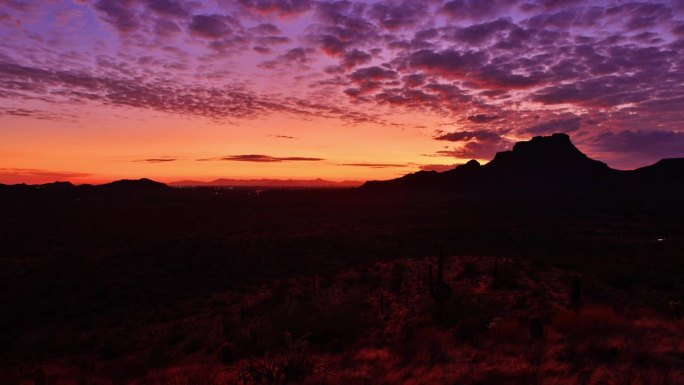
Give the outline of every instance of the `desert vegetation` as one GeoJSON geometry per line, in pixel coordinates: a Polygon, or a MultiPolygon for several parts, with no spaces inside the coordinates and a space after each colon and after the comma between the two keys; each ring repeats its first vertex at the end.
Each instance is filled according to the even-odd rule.
{"type": "Polygon", "coordinates": [[[581,274],[582,304],[576,302],[578,273],[551,267],[542,269],[524,261],[504,258],[461,256],[443,256],[442,288],[439,296],[429,287],[428,267],[438,256],[376,263],[327,275],[315,275],[284,279],[238,291],[228,290],[152,313],[146,324],[126,325],[127,340],[105,339],[96,355],[80,354],[38,367],[30,374],[34,383],[42,383],[149,384],[424,384],[447,383],[486,384],[675,384],[684,381],[681,363],[684,356],[684,321],[675,314],[666,298],[655,307],[649,292],[624,292],[588,274],[581,274]]]}
{"type": "Polygon", "coordinates": [[[364,384],[675,384],[684,382],[684,331],[681,316],[682,229],[677,211],[626,210],[622,207],[484,207],[471,204],[434,205],[366,204],[330,191],[249,195],[248,191],[226,192],[226,197],[202,189],[174,192],[162,199],[63,195],[10,197],[2,205],[2,286],[0,375],[7,384],[149,384],[153,385],[364,384]]]}

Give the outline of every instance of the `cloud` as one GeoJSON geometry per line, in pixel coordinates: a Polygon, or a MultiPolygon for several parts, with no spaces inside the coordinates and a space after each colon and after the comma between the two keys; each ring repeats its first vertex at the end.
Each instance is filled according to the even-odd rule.
{"type": "Polygon", "coordinates": [[[139,25],[135,11],[130,8],[134,2],[130,0],[100,0],[95,3],[95,8],[104,14],[105,20],[111,24],[121,32],[129,32],[137,28],[139,25]]]}
{"type": "Polygon", "coordinates": [[[436,140],[461,143],[458,147],[439,151],[435,154],[442,156],[449,156],[459,158],[491,159],[497,152],[505,151],[511,146],[513,142],[492,131],[486,130],[476,130],[472,131],[456,131],[447,133],[437,132],[436,140]]]}
{"type": "Polygon", "coordinates": [[[0,0],[0,5],[1,5],[20,11],[28,11],[35,7],[36,5],[29,1],[23,0],[0,0]]]}
{"type": "Polygon", "coordinates": [[[359,65],[367,64],[372,60],[372,56],[367,53],[357,49],[354,49],[347,52],[345,52],[341,61],[342,66],[349,70],[359,65]]]}
{"type": "Polygon", "coordinates": [[[488,142],[470,141],[463,144],[463,146],[449,150],[442,150],[437,152],[438,155],[445,156],[449,156],[463,159],[467,158],[478,159],[491,159],[499,152],[506,151],[511,147],[512,143],[506,140],[502,140],[497,142],[488,142]]]}
{"type": "MultiPolygon", "coordinates": [[[[0,110],[3,117],[59,119],[57,111],[63,103],[144,109],[216,120],[250,119],[272,113],[292,114],[303,120],[325,117],[352,123],[404,123],[403,116],[458,122],[461,132],[475,133],[484,127],[495,133],[519,137],[563,131],[594,137],[603,132],[674,132],[684,125],[684,61],[684,28],[681,1],[631,1],[587,2],[572,0],[375,0],[371,1],[249,0],[202,2],[191,0],[95,0],[74,2],[1,0],[0,25],[6,38],[0,48],[0,98],[22,108],[0,110]],[[37,102],[56,105],[38,112],[37,102]],[[42,20],[38,29],[29,20],[42,20]],[[596,118],[601,124],[587,123],[596,118]]],[[[484,154],[495,146],[506,147],[505,139],[495,142],[479,138],[452,141],[457,148],[447,150],[484,154]]],[[[442,134],[444,142],[464,134],[442,134]]],[[[614,146],[612,156],[623,150],[614,146]]]]}
{"type": "Polygon", "coordinates": [[[231,155],[217,158],[201,159],[199,160],[214,160],[229,161],[252,162],[262,163],[285,162],[315,162],[321,161],[325,160],[321,158],[309,157],[298,157],[294,156],[286,157],[276,157],[267,155],[255,154],[247,154],[245,155],[231,155]]]}
{"type": "Polygon", "coordinates": [[[684,157],[684,133],[677,131],[653,130],[624,130],[603,132],[582,142],[591,150],[601,154],[600,158],[605,160],[615,167],[624,168],[633,168],[645,166],[664,158],[684,157]]]}
{"type": "Polygon", "coordinates": [[[409,87],[413,88],[418,87],[426,83],[426,78],[424,74],[411,74],[403,77],[402,78],[405,87],[409,87]]]}
{"type": "Polygon", "coordinates": [[[424,2],[412,0],[406,0],[402,1],[383,1],[372,4],[367,13],[368,17],[384,29],[395,30],[414,26],[423,21],[428,14],[428,10],[427,6],[424,2]]]}
{"type": "Polygon", "coordinates": [[[176,158],[168,157],[163,157],[161,158],[151,158],[139,160],[135,160],[134,162],[155,163],[163,163],[174,162],[180,159],[176,158]]]}
{"type": "Polygon", "coordinates": [[[377,44],[382,35],[379,27],[372,23],[364,13],[368,9],[364,3],[354,3],[347,1],[323,1],[316,3],[314,15],[316,21],[307,28],[305,32],[306,39],[326,54],[333,57],[342,56],[348,49],[360,48],[368,44],[377,44]]]}
{"type": "Polygon", "coordinates": [[[6,168],[0,168],[0,183],[9,184],[17,184],[21,183],[36,184],[50,183],[56,181],[70,180],[92,176],[92,174],[79,172],[57,171],[38,169],[6,168]]]}
{"type": "Polygon", "coordinates": [[[23,117],[42,120],[52,120],[57,121],[70,119],[71,121],[75,118],[74,116],[62,113],[58,113],[42,110],[31,109],[25,108],[8,108],[0,107],[0,116],[4,116],[23,117]]]}
{"type": "Polygon", "coordinates": [[[472,115],[467,118],[470,121],[476,123],[488,123],[493,121],[500,118],[498,117],[500,116],[495,116],[484,114],[475,114],[477,115],[472,115]]]}
{"type": "Polygon", "coordinates": [[[361,163],[341,163],[337,165],[342,166],[359,167],[376,168],[402,168],[410,166],[408,164],[386,163],[369,163],[363,162],[361,163]]]}
{"type": "Polygon", "coordinates": [[[440,12],[453,19],[460,20],[464,20],[468,19],[477,20],[495,15],[497,12],[506,13],[505,10],[513,5],[517,1],[503,0],[454,0],[446,2],[441,8],[440,12]]]}
{"type": "Polygon", "coordinates": [[[487,62],[488,57],[486,53],[477,51],[463,51],[450,49],[441,51],[421,50],[413,53],[407,58],[409,67],[444,77],[449,79],[458,78],[464,78],[467,73],[477,70],[487,62]]]}
{"type": "Polygon", "coordinates": [[[497,35],[501,35],[502,32],[509,31],[517,26],[507,19],[499,19],[494,21],[478,24],[465,27],[452,29],[450,33],[446,33],[444,37],[446,39],[459,41],[464,43],[476,45],[481,44],[493,38],[497,35]]]}
{"type": "Polygon", "coordinates": [[[360,69],[355,71],[350,75],[350,79],[355,82],[360,83],[364,83],[370,81],[376,81],[394,79],[397,77],[397,73],[394,71],[375,66],[376,67],[368,67],[360,69]]]}
{"type": "Polygon", "coordinates": [[[251,28],[251,31],[259,35],[277,35],[282,34],[282,32],[280,28],[279,28],[275,25],[271,23],[261,23],[251,28]]]}
{"type": "Polygon", "coordinates": [[[378,89],[387,81],[391,81],[399,77],[396,71],[376,66],[357,69],[349,75],[349,79],[359,88],[353,88],[345,90],[345,93],[350,96],[355,97],[367,92],[378,89]]]}
{"type": "Polygon", "coordinates": [[[309,56],[312,50],[299,47],[297,48],[293,48],[289,50],[275,59],[263,62],[259,66],[263,68],[272,69],[281,66],[281,67],[294,66],[304,66],[312,60],[309,56]]]}
{"type": "Polygon", "coordinates": [[[310,10],[313,2],[310,0],[239,0],[239,2],[246,10],[265,14],[272,13],[282,16],[297,15],[310,10]]]}
{"type": "Polygon", "coordinates": [[[223,37],[231,32],[230,28],[227,24],[223,16],[214,14],[214,15],[194,15],[189,26],[191,32],[196,35],[205,38],[214,39],[223,37]]]}
{"type": "Polygon", "coordinates": [[[53,71],[0,61],[0,97],[3,90],[7,90],[26,99],[34,99],[56,103],[67,101],[71,103],[86,103],[99,102],[106,105],[154,110],[169,113],[204,117],[219,120],[236,118],[243,119],[276,112],[296,115],[302,117],[318,117],[338,119],[353,122],[372,122],[383,124],[383,121],[363,112],[355,111],[337,105],[313,102],[295,98],[277,98],[258,95],[238,87],[223,85],[219,87],[204,87],[196,85],[184,85],[157,77],[147,81],[139,78],[133,79],[102,76],[85,72],[53,71]]]}
{"type": "Polygon", "coordinates": [[[534,135],[547,135],[555,133],[568,133],[576,131],[581,127],[581,118],[576,116],[574,117],[560,119],[556,119],[543,123],[538,124],[527,128],[524,132],[534,135]]]}
{"type": "Polygon", "coordinates": [[[182,18],[187,17],[189,13],[182,2],[175,0],[148,0],[148,4],[147,4],[150,9],[163,16],[176,17],[182,18]]]}
{"type": "Polygon", "coordinates": [[[501,138],[497,133],[485,130],[481,130],[477,131],[456,131],[448,133],[444,133],[439,135],[434,138],[437,140],[457,142],[466,142],[474,140],[486,142],[495,142],[500,140],[501,138]]]}
{"type": "Polygon", "coordinates": [[[292,136],[286,135],[269,135],[269,137],[271,137],[279,139],[295,140],[300,139],[300,138],[292,136]]]}

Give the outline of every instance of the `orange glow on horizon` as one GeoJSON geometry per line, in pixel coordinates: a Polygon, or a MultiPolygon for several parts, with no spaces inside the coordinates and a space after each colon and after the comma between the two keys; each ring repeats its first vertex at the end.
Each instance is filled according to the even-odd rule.
{"type": "Polygon", "coordinates": [[[449,157],[424,156],[439,150],[442,144],[432,139],[430,130],[374,124],[352,124],[323,118],[306,121],[285,115],[272,115],[264,118],[228,123],[141,110],[125,110],[94,106],[89,111],[89,123],[60,120],[45,120],[22,117],[3,117],[3,124],[22,126],[23,130],[10,130],[2,133],[0,147],[0,183],[46,183],[59,180],[80,184],[98,184],[120,179],[148,178],[167,183],[184,180],[209,181],[221,178],[238,179],[324,179],[332,181],[360,181],[389,179],[420,170],[420,165],[460,163],[449,157]],[[260,162],[220,159],[240,155],[263,155],[273,160],[260,162]],[[290,160],[290,158],[313,158],[321,160],[290,160]]]}

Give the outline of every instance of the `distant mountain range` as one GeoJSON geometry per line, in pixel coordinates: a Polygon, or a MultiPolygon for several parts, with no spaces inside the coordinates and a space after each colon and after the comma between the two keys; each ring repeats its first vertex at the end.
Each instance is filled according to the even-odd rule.
{"type": "Polygon", "coordinates": [[[87,193],[91,192],[127,196],[151,196],[172,190],[170,187],[163,183],[154,181],[146,178],[134,180],[124,179],[105,184],[95,185],[86,184],[76,185],[69,182],[65,182],[61,181],[37,185],[18,184],[8,185],[0,184],[0,192],[7,191],[18,193],[41,192],[60,195],[63,194],[70,194],[76,192],[83,192],[87,193]]]}
{"type": "Polygon", "coordinates": [[[23,183],[19,184],[8,185],[0,184],[0,186],[8,187],[21,188],[47,189],[50,190],[68,190],[76,188],[84,190],[128,191],[131,190],[163,190],[168,189],[169,186],[163,183],[151,180],[147,178],[133,180],[131,179],[124,179],[104,184],[96,185],[87,184],[75,185],[70,182],[58,181],[50,183],[33,185],[28,185],[23,183]]]}
{"type": "Polygon", "coordinates": [[[610,193],[614,196],[622,195],[639,196],[650,195],[673,196],[684,192],[684,158],[664,159],[652,165],[634,170],[624,171],[612,169],[602,162],[591,159],[574,146],[567,134],[554,134],[546,137],[535,137],[529,141],[516,143],[512,150],[498,153],[493,160],[484,165],[472,160],[451,170],[442,172],[428,171],[421,171],[388,181],[369,181],[359,188],[363,192],[388,194],[395,193],[425,192],[461,195],[486,195],[538,197],[564,195],[571,196],[575,195],[605,197],[602,193],[610,193]]]}
{"type": "Polygon", "coordinates": [[[202,187],[206,186],[227,187],[251,187],[274,188],[351,188],[360,186],[364,182],[356,181],[345,181],[337,182],[320,179],[307,180],[283,179],[230,179],[223,178],[208,182],[187,180],[169,183],[170,186],[181,187],[202,187]]]}
{"type": "Polygon", "coordinates": [[[279,179],[227,179],[223,178],[208,182],[187,180],[166,184],[143,178],[135,180],[126,179],[98,185],[83,184],[79,185],[61,181],[43,184],[33,185],[22,184],[6,185],[0,184],[0,187],[11,187],[15,189],[36,189],[62,191],[74,189],[85,190],[117,192],[130,191],[145,191],[166,190],[172,187],[226,187],[249,188],[296,189],[319,188],[352,188],[359,187],[364,182],[356,181],[345,181],[337,182],[320,179],[309,180],[279,179]]]}
{"type": "Polygon", "coordinates": [[[629,171],[616,170],[599,161],[591,159],[574,146],[567,134],[554,134],[550,136],[538,137],[515,144],[512,150],[498,153],[493,160],[484,165],[474,160],[445,172],[421,171],[386,181],[369,181],[358,187],[361,183],[353,181],[334,182],[321,179],[309,180],[245,179],[218,179],[211,182],[185,181],[175,182],[168,185],[147,179],[123,180],[101,185],[74,185],[68,182],[57,182],[40,185],[0,185],[0,191],[49,191],[62,192],[79,191],[131,196],[154,196],[175,190],[168,186],[183,187],[211,186],[280,189],[335,188],[346,188],[359,187],[350,192],[358,197],[373,196],[381,201],[412,195],[427,203],[433,198],[450,197],[484,198],[488,199],[519,198],[532,202],[558,197],[607,202],[626,199],[639,204],[649,204],[667,200],[668,204],[679,203],[684,195],[684,158],[664,159],[652,165],[629,171]]]}

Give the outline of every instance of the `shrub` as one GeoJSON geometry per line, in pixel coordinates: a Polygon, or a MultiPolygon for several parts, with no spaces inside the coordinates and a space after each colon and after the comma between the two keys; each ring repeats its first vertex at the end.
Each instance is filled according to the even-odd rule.
{"type": "Polygon", "coordinates": [[[574,338],[591,337],[602,337],[615,335],[624,332],[629,325],[627,321],[621,317],[610,307],[597,305],[585,307],[579,311],[563,311],[556,314],[553,319],[552,324],[554,328],[566,336],[574,338]]]}
{"type": "Polygon", "coordinates": [[[238,370],[238,383],[245,385],[277,385],[295,383],[300,382],[317,371],[318,366],[316,361],[311,357],[302,351],[293,351],[280,355],[267,355],[261,358],[249,361],[238,370]]]}

